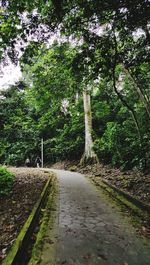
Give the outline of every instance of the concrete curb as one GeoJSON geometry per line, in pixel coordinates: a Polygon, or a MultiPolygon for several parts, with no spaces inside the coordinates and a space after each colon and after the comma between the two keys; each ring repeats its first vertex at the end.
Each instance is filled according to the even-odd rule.
{"type": "Polygon", "coordinates": [[[45,208],[43,216],[40,220],[40,226],[39,230],[37,234],[35,243],[33,247],[31,257],[29,261],[28,265],[47,264],[54,264],[55,256],[55,244],[57,232],[56,233],[58,213],[57,210],[58,190],[58,186],[57,179],[54,172],[54,179],[52,182],[51,192],[50,193],[47,197],[47,202],[45,206],[45,208]],[[48,257],[48,262],[47,260],[48,257]]]}
{"type": "Polygon", "coordinates": [[[149,211],[150,213],[149,205],[147,205],[135,198],[121,190],[112,185],[106,181],[102,179],[100,181],[96,181],[93,179],[89,178],[93,183],[93,184],[97,186],[97,188],[103,189],[111,198],[113,198],[121,204],[128,208],[132,213],[134,217],[138,217],[136,219],[136,221],[144,220],[147,224],[149,227],[150,222],[149,215],[150,217],[149,211]]]}
{"type": "Polygon", "coordinates": [[[114,190],[119,194],[123,196],[129,201],[138,207],[142,210],[147,212],[150,213],[150,205],[148,205],[139,200],[127,193],[119,189],[113,185],[108,182],[109,181],[103,180],[102,181],[103,183],[107,185],[114,190]]]}
{"type": "Polygon", "coordinates": [[[20,232],[17,238],[11,248],[6,257],[2,263],[2,265],[15,265],[21,256],[22,256],[25,249],[28,244],[29,238],[33,231],[38,217],[42,206],[46,198],[51,181],[51,177],[46,183],[40,197],[34,207],[28,218],[20,232]]]}

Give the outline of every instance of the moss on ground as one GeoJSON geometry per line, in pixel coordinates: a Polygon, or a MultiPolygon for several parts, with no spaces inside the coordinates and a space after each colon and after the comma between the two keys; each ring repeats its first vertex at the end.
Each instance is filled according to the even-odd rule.
{"type": "MultiPolygon", "coordinates": [[[[130,218],[131,221],[135,228],[140,229],[142,225],[144,225],[149,226],[149,222],[150,222],[148,213],[144,211],[137,206],[122,195],[121,195],[115,190],[108,185],[99,180],[98,182],[93,178],[92,177],[92,182],[96,185],[96,187],[101,189],[102,188],[105,194],[111,196],[109,197],[113,198],[115,205],[117,205],[121,210],[126,212],[126,213],[130,218]],[[128,211],[125,210],[129,209],[128,210],[128,211]]],[[[148,236],[149,238],[149,235],[145,235],[148,236]]],[[[89,178],[90,179],[91,181],[91,178],[89,178]]],[[[112,204],[112,201],[111,202],[112,204]]]]}
{"type": "MultiPolygon", "coordinates": [[[[36,241],[33,248],[31,258],[28,264],[29,265],[36,265],[41,264],[42,260],[42,254],[43,248],[46,238],[46,233],[48,229],[49,231],[49,238],[51,238],[53,237],[52,232],[53,234],[53,227],[55,220],[56,216],[57,202],[56,204],[57,190],[57,186],[56,177],[53,181],[50,194],[49,194],[46,206],[45,207],[43,210],[44,213],[42,218],[40,221],[40,228],[36,237],[36,241]]],[[[54,244],[53,247],[51,249],[51,255],[54,256],[55,248],[54,244]]]]}
{"type": "Polygon", "coordinates": [[[29,245],[29,236],[30,238],[32,234],[35,227],[34,227],[38,217],[41,207],[45,199],[46,194],[51,184],[52,180],[52,178],[50,178],[47,182],[38,200],[28,218],[20,232],[10,251],[4,260],[2,264],[5,265],[18,264],[18,259],[20,259],[20,250],[21,252],[23,251],[24,253],[24,249],[26,245],[29,245]]]}

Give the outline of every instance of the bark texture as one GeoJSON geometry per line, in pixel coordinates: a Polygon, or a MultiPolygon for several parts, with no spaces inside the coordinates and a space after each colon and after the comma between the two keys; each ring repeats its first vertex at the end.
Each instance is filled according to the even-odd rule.
{"type": "Polygon", "coordinates": [[[88,90],[84,90],[83,93],[84,112],[85,118],[85,151],[82,157],[80,162],[81,164],[90,163],[94,163],[98,162],[98,158],[93,149],[92,131],[92,120],[91,105],[91,101],[90,94],[88,90]]]}

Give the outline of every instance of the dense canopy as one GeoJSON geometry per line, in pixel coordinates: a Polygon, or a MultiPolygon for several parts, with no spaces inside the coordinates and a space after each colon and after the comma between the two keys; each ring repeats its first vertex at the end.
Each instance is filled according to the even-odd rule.
{"type": "Polygon", "coordinates": [[[40,151],[40,140],[44,137],[44,160],[48,163],[64,159],[75,159],[79,160],[84,152],[84,144],[91,145],[92,152],[88,151],[88,155],[92,155],[101,161],[123,168],[139,167],[143,169],[148,167],[150,160],[150,97],[149,46],[149,19],[148,12],[149,0],[138,0],[134,1],[120,0],[102,1],[98,0],[74,1],[1,1],[1,53],[2,63],[6,64],[6,55],[10,57],[15,64],[19,60],[23,75],[23,80],[3,92],[0,101],[0,120],[1,132],[0,155],[1,163],[15,164],[19,165],[23,164],[26,157],[30,155],[32,162],[40,151]],[[86,114],[85,102],[83,98],[82,92],[88,94],[87,99],[91,97],[91,109],[86,114]],[[91,138],[90,143],[86,140],[87,136],[91,138]],[[83,133],[85,129],[89,130],[87,134],[83,133]]]}

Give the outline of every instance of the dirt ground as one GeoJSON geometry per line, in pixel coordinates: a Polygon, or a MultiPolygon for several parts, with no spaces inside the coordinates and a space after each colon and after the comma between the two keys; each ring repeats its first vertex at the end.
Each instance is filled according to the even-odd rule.
{"type": "Polygon", "coordinates": [[[107,180],[109,183],[126,192],[145,203],[150,205],[150,173],[143,173],[139,171],[135,170],[125,171],[124,172],[119,169],[115,168],[110,167],[112,166],[107,165],[99,164],[83,166],[79,166],[78,162],[76,161],[68,162],[70,161],[65,161],[54,164],[53,167],[59,169],[67,169],[72,171],[76,171],[88,176],[96,178],[96,182],[102,179],[107,180]]]}
{"type": "Polygon", "coordinates": [[[6,254],[10,248],[24,224],[28,217],[33,207],[37,201],[41,193],[45,183],[48,178],[48,175],[34,168],[8,168],[11,172],[15,173],[15,179],[11,193],[9,195],[0,197],[0,261],[5,258],[6,254]]]}
{"type": "MultiPolygon", "coordinates": [[[[41,192],[48,177],[47,173],[42,172],[35,168],[9,168],[10,171],[14,172],[16,176],[12,191],[8,196],[1,196],[0,199],[0,262],[6,255],[11,246],[28,217],[35,204],[38,199],[41,192]]],[[[107,166],[102,164],[94,165],[90,165],[82,167],[78,165],[78,161],[64,161],[55,164],[52,168],[60,169],[64,169],[73,171],[77,171],[85,175],[96,178],[96,181],[98,181],[102,178],[106,180],[110,183],[114,185],[118,188],[128,193],[137,198],[143,202],[150,205],[150,174],[145,174],[141,172],[137,171],[130,171],[122,172],[118,169],[107,166]]]]}
{"type": "Polygon", "coordinates": [[[87,166],[86,168],[81,168],[79,171],[85,174],[87,174],[91,176],[91,177],[95,177],[97,180],[101,178],[108,181],[111,184],[131,195],[134,197],[147,204],[150,204],[150,175],[147,175],[137,171],[130,171],[122,172],[118,169],[113,169],[109,167],[101,165],[98,165],[91,168],[87,166]]]}

